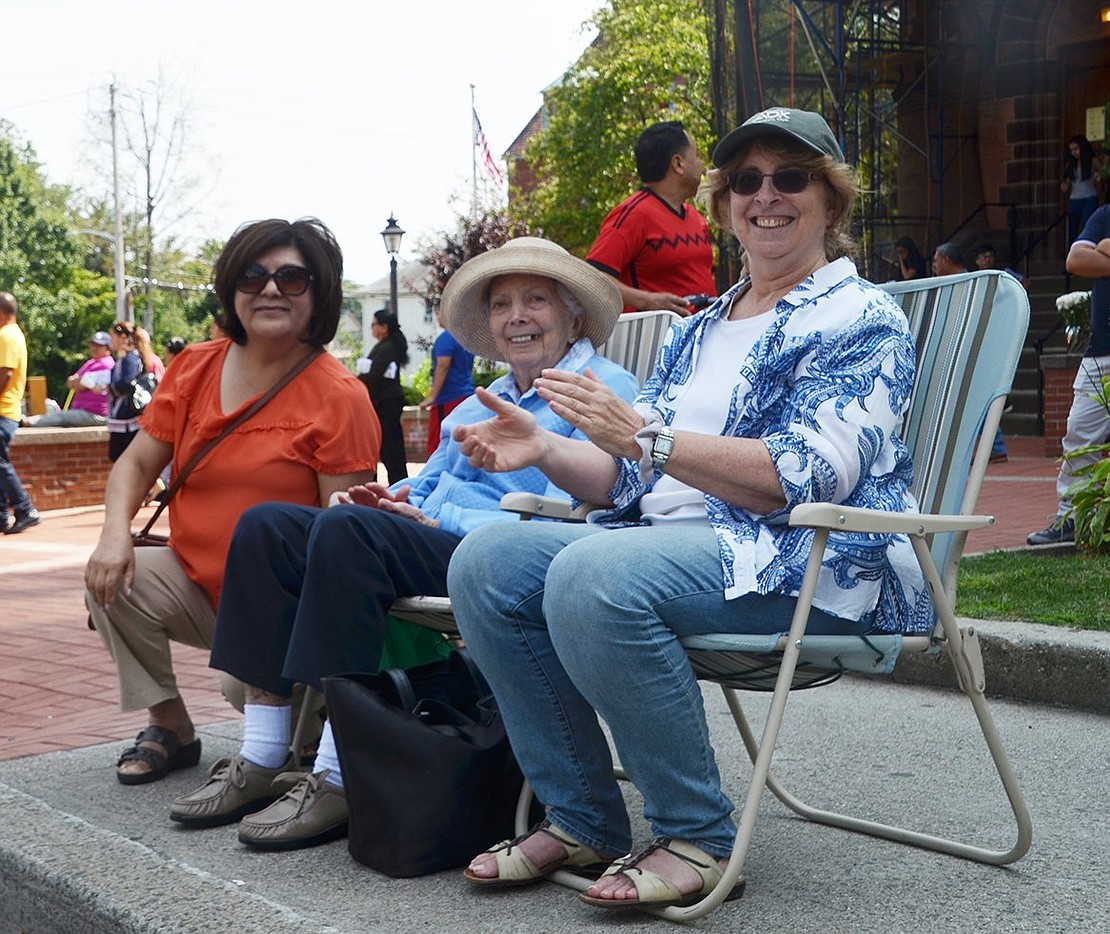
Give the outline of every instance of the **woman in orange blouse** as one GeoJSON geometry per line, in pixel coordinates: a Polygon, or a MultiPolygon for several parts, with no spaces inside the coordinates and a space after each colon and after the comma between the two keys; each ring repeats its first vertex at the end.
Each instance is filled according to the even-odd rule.
{"type": "Polygon", "coordinates": [[[239,515],[250,506],[273,499],[314,506],[326,504],[331,493],[375,479],[381,432],[364,388],[343,366],[327,353],[318,356],[258,412],[222,440],[191,472],[170,503],[171,540],[168,548],[133,548],[130,526],[143,498],[168,462],[174,473],[236,416],[301,361],[335,337],[342,296],[342,254],[330,231],[319,220],[273,220],[244,225],[233,235],[214,266],[214,285],[226,316],[229,338],[191,345],[180,354],[141,417],[138,435],[113,467],[107,486],[105,524],[86,569],[86,601],[93,622],[118,665],[122,710],[148,709],[148,725],[119,760],[116,774],[122,784],[144,784],[199,761],[201,744],[176,685],[170,653],[170,642],[210,647],[228,543],[239,515]]]}

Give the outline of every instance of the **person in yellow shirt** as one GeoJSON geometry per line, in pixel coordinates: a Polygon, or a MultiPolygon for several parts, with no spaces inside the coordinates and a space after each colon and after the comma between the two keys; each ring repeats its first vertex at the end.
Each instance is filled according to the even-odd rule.
{"type": "Polygon", "coordinates": [[[0,529],[6,534],[18,533],[42,521],[24,488],[10,458],[10,447],[22,415],[21,404],[25,390],[27,363],[26,340],[16,321],[18,306],[14,296],[7,292],[0,292],[0,529]],[[10,516],[15,517],[9,526],[10,516]]]}

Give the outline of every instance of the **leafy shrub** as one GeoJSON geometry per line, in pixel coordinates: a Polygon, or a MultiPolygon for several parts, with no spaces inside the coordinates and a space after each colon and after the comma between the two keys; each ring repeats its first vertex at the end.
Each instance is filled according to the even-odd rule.
{"type": "MultiPolygon", "coordinates": [[[[427,357],[410,379],[403,384],[406,405],[417,405],[429,394],[431,385],[431,358],[427,357]]],[[[475,386],[487,387],[496,379],[507,372],[506,368],[497,362],[478,357],[474,360],[473,381],[475,386]]]]}
{"type": "Polygon", "coordinates": [[[429,394],[431,383],[431,357],[426,357],[417,370],[407,382],[403,384],[406,405],[417,405],[429,394]]]}
{"type": "Polygon", "coordinates": [[[473,380],[475,386],[487,387],[496,379],[508,372],[507,368],[495,361],[491,361],[477,356],[474,361],[473,380]]]}
{"type": "MultiPolygon", "coordinates": [[[[1110,442],[1086,446],[1064,455],[1066,460],[1082,456],[1098,455],[1098,460],[1075,471],[1075,476],[1081,478],[1070,487],[1068,494],[1071,504],[1070,515],[1075,521],[1075,539],[1077,547],[1093,552],[1110,552],[1110,499],[1108,495],[1107,484],[1110,477],[1110,442]]],[[[1102,378],[1098,391],[1093,395],[1096,401],[1110,413],[1110,375],[1102,378]]]]}

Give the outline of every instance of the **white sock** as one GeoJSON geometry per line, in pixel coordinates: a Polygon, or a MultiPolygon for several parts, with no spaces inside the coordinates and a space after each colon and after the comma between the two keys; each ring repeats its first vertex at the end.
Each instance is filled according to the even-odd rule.
{"type": "Polygon", "coordinates": [[[326,721],[323,728],[318,747],[313,772],[318,773],[326,769],[329,770],[324,782],[339,788],[344,787],[335,743],[330,721],[326,721]]]}
{"type": "Polygon", "coordinates": [[[246,704],[244,710],[243,744],[239,753],[242,757],[263,768],[274,769],[284,764],[289,757],[289,749],[291,738],[291,705],[277,706],[246,704]]]}

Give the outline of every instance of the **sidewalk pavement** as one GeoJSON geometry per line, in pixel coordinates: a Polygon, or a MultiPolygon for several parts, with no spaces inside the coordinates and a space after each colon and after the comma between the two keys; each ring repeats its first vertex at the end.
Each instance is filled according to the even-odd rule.
{"type": "MultiPolygon", "coordinates": [[[[141,716],[119,713],[115,669],[97,634],[87,628],[83,596],[83,566],[99,535],[103,514],[101,506],[44,513],[43,524],[14,536],[0,536],[0,588],[4,606],[0,614],[0,634],[5,648],[0,663],[0,760],[131,739],[145,722],[141,716]]],[[[990,466],[980,498],[979,511],[997,516],[995,525],[970,534],[967,553],[1025,547],[1025,535],[1048,524],[1054,514],[1056,461],[1039,455],[1040,439],[1009,439],[1010,461],[990,466]]],[[[175,665],[183,695],[196,723],[207,724],[229,719],[232,712],[221,695],[205,651],[175,645],[175,665]]],[[[1087,693],[1103,699],[1102,712],[1110,712],[1110,690],[1086,668],[1048,669],[1053,677],[1036,682],[1022,674],[1018,666],[1012,690],[1029,692],[1038,683],[1040,693],[1028,699],[1039,701],[1060,700],[1060,691],[1089,687],[1087,693]]],[[[1079,643],[1067,653],[1083,655],[1088,642],[1097,641],[1098,634],[1066,634],[1052,627],[985,623],[979,627],[987,639],[997,629],[1009,645],[1019,634],[1034,641],[1029,651],[1036,656],[1050,643],[1079,643]]],[[[153,512],[153,506],[142,509],[134,525],[139,528],[153,512]]],[[[988,657],[988,686],[993,692],[997,678],[988,657]]]]}
{"type": "MultiPolygon", "coordinates": [[[[86,628],[82,569],[99,533],[103,512],[99,507],[45,513],[42,525],[15,536],[0,536],[0,634],[5,648],[0,663],[0,764],[0,807],[35,826],[38,818],[52,830],[33,842],[46,862],[28,876],[0,838],[0,932],[88,930],[74,913],[68,928],[62,901],[38,928],[21,917],[22,927],[5,926],[6,895],[30,884],[57,895],[79,874],[67,857],[59,879],[50,879],[50,852],[78,837],[104,854],[107,869],[120,852],[143,842],[145,830],[117,828],[103,814],[86,815],[77,801],[90,786],[117,810],[121,793],[110,774],[117,754],[144,724],[143,716],[118,712],[115,670],[96,633],[86,628]],[[22,792],[3,784],[16,776],[34,776],[22,792]]],[[[1028,625],[972,621],[983,640],[989,693],[1024,702],[1065,705],[1058,715],[1087,716],[1105,732],[1105,714],[1110,713],[1110,635],[1028,625]]],[[[1024,547],[1027,533],[1045,527],[1054,515],[1056,462],[1039,454],[1040,439],[1009,439],[1010,460],[989,467],[977,511],[997,516],[994,526],[970,534],[967,553],[1024,547]]],[[[211,747],[233,751],[238,720],[221,696],[205,652],[175,646],[175,664],[182,693],[205,742],[204,766],[212,762],[211,747]]],[[[155,786],[127,790],[127,799],[164,811],[169,788],[175,795],[197,784],[200,772],[189,770],[155,786]]],[[[182,927],[180,909],[160,883],[144,878],[153,899],[170,897],[176,926],[140,928],[144,930],[222,930],[209,910],[198,907],[203,923],[182,927]]],[[[899,665],[900,677],[923,684],[946,683],[940,663],[926,661],[921,668],[899,665]]],[[[196,883],[179,874],[199,856],[191,849],[169,858],[169,878],[189,889],[196,883]]],[[[95,930],[131,930],[120,913],[118,926],[105,921],[118,906],[106,895],[95,930]]],[[[407,930],[425,925],[413,918],[412,927],[386,920],[374,909],[378,923],[367,918],[366,929],[407,930]]],[[[250,902],[264,916],[284,917],[273,901],[250,902]]],[[[405,901],[413,883],[393,883],[392,896],[405,901]]],[[[78,889],[99,900],[98,882],[85,880],[78,889]]],[[[262,857],[248,853],[246,860],[257,874],[262,857]]],[[[305,865],[297,854],[284,857],[291,869],[305,865]]],[[[512,929],[536,930],[525,915],[512,929]]],[[[234,890],[242,882],[213,869],[234,890]]],[[[152,513],[150,506],[141,511],[136,527],[152,513]]],[[[339,875],[345,879],[352,871],[346,864],[339,875]]],[[[325,924],[310,930],[336,930],[325,924]]],[[[135,900],[147,898],[140,888],[135,900]]]]}

